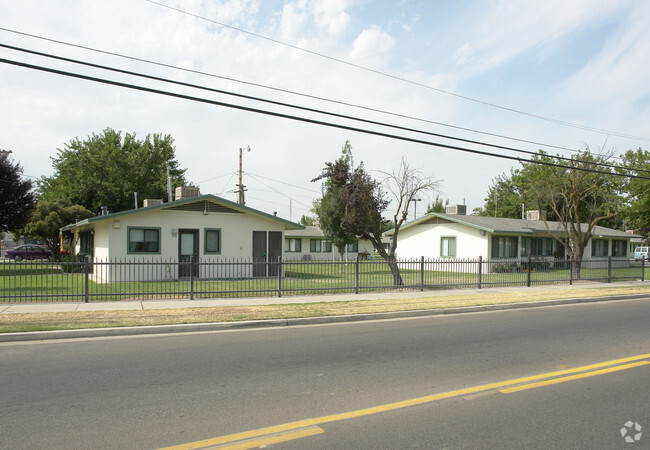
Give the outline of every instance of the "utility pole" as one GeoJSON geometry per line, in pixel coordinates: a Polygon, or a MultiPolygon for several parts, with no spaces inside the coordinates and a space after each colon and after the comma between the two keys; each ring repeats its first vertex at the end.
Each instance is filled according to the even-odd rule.
{"type": "MultiPolygon", "coordinates": [[[[243,149],[239,147],[239,174],[238,193],[239,191],[238,203],[243,206],[245,203],[244,195],[245,187],[243,184],[242,176],[243,172],[242,167],[242,161],[243,149]]],[[[251,151],[250,146],[247,146],[246,150],[249,152],[251,151]]]]}
{"type": "Polygon", "coordinates": [[[8,150],[0,149],[0,154],[4,154],[8,155],[12,153],[12,150],[8,150]]]}

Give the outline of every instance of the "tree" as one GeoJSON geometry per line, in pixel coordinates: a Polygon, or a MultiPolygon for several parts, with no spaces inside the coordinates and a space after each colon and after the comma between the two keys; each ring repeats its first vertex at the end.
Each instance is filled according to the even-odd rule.
{"type": "Polygon", "coordinates": [[[538,209],[542,210],[547,207],[560,224],[563,235],[559,236],[551,230],[548,221],[543,219],[549,233],[563,247],[573,262],[571,269],[573,278],[579,279],[584,250],[592,236],[594,227],[616,216],[621,206],[619,193],[621,185],[618,178],[601,172],[612,172],[605,167],[597,164],[607,163],[608,155],[593,155],[587,150],[573,156],[569,162],[562,162],[567,168],[552,166],[533,167],[533,163],[526,163],[520,173],[524,175],[532,191],[535,195],[538,209]]]}
{"type": "Polygon", "coordinates": [[[317,215],[324,236],[337,247],[342,263],[346,246],[355,242],[357,238],[355,234],[344,228],[343,224],[346,214],[346,206],[344,202],[342,192],[349,181],[349,175],[352,165],[351,145],[346,141],[340,158],[333,163],[326,163],[324,174],[311,181],[315,181],[326,178],[322,188],[323,193],[322,198],[315,201],[313,210],[317,215]],[[324,176],[326,170],[328,175],[324,176]]]}
{"type": "Polygon", "coordinates": [[[492,179],[492,185],[489,187],[483,208],[476,215],[509,218],[520,218],[521,214],[521,206],[525,201],[515,182],[504,173],[492,179]]]}
{"type": "MultiPolygon", "coordinates": [[[[627,206],[623,213],[623,218],[625,222],[630,228],[634,229],[637,234],[641,234],[647,238],[650,230],[650,180],[641,179],[625,178],[623,189],[627,206]]],[[[641,176],[648,177],[650,173],[650,152],[639,148],[635,151],[629,150],[622,156],[620,172],[629,173],[629,168],[634,168],[641,176]]]]}
{"type": "Polygon", "coordinates": [[[301,220],[300,218],[299,224],[306,226],[314,226],[316,222],[314,218],[315,217],[308,216],[306,215],[302,215],[301,220]]]}
{"type": "Polygon", "coordinates": [[[433,213],[443,213],[447,212],[445,207],[449,205],[449,199],[446,199],[443,203],[443,199],[438,195],[436,195],[434,202],[428,205],[427,204],[427,209],[426,214],[433,213]]]}
{"type": "Polygon", "coordinates": [[[62,201],[53,201],[51,202],[42,200],[37,203],[29,221],[24,228],[23,231],[26,235],[44,240],[53,255],[60,255],[59,247],[60,245],[59,230],[64,226],[73,223],[77,220],[82,220],[95,215],[80,205],[67,205],[62,201]]]}
{"type": "Polygon", "coordinates": [[[384,178],[380,184],[366,172],[362,162],[355,168],[351,156],[351,147],[347,141],[343,156],[335,163],[327,163],[321,175],[313,181],[326,179],[335,186],[340,188],[337,194],[344,208],[340,226],[345,232],[371,242],[376,252],[389,264],[395,286],[403,284],[395,257],[399,230],[408,217],[409,207],[413,199],[419,194],[438,189],[439,182],[423,174],[421,170],[410,167],[404,156],[398,169],[390,173],[383,172],[384,178]],[[382,216],[390,202],[385,197],[384,187],[394,198],[396,202],[395,213],[392,218],[391,243],[387,251],[382,239],[385,229],[385,221],[382,216]]]}
{"type": "Polygon", "coordinates": [[[63,149],[59,149],[56,157],[52,158],[54,175],[50,177],[42,177],[38,184],[39,199],[48,201],[61,200],[70,205],[76,204],[95,212],[105,205],[112,212],[134,209],[134,192],[141,198],[165,198],[167,190],[167,165],[169,165],[174,188],[187,184],[184,178],[185,169],[180,169],[179,164],[175,159],[175,150],[172,136],[159,134],[149,135],[143,140],[138,140],[135,134],[126,134],[123,138],[121,133],[108,128],[99,135],[93,134],[83,141],[76,138],[67,143],[63,149]]]}
{"type": "Polygon", "coordinates": [[[31,181],[22,179],[23,170],[19,163],[14,163],[10,157],[8,151],[0,151],[0,231],[11,231],[19,229],[26,223],[35,201],[35,196],[32,190],[33,185],[31,181]]]}

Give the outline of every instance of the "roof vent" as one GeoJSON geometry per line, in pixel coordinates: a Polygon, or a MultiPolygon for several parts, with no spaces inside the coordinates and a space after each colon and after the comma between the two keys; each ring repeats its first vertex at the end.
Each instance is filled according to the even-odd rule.
{"type": "Polygon", "coordinates": [[[196,187],[181,186],[175,189],[175,201],[198,197],[200,194],[200,189],[196,187]]]}
{"type": "Polygon", "coordinates": [[[466,215],[466,205],[446,205],[445,210],[446,214],[459,215],[466,215]]]}
{"type": "Polygon", "coordinates": [[[144,199],[143,202],[143,207],[145,208],[150,206],[159,205],[163,203],[163,200],[161,199],[144,199]]]}
{"type": "Polygon", "coordinates": [[[536,210],[526,211],[526,220],[535,221],[537,221],[546,220],[547,216],[547,212],[546,211],[536,210]]]}

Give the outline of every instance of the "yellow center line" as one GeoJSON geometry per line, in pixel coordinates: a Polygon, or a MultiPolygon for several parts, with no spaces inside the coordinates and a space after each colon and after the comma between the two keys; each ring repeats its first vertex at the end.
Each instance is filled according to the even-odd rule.
{"type": "Polygon", "coordinates": [[[641,361],[639,362],[593,371],[575,375],[564,377],[533,383],[526,384],[500,390],[501,393],[511,393],[534,388],[580,379],[628,369],[650,364],[650,361],[641,361]]]}
{"type": "MultiPolygon", "coordinates": [[[[478,386],[471,387],[377,406],[347,412],[308,419],[243,432],[171,447],[167,449],[184,450],[197,449],[235,442],[308,427],[375,414],[423,404],[458,396],[496,389],[508,386],[567,375],[580,372],[584,372],[609,366],[613,366],[649,358],[650,354],[646,354],[579,367],[573,368],[478,386]]],[[[648,361],[642,361],[639,365],[646,365],[648,361]]]]}
{"type": "Polygon", "coordinates": [[[212,448],[226,449],[231,450],[243,450],[255,448],[273,444],[312,436],[324,433],[322,428],[314,426],[288,433],[280,433],[258,439],[248,440],[242,442],[215,447],[212,448]]]}

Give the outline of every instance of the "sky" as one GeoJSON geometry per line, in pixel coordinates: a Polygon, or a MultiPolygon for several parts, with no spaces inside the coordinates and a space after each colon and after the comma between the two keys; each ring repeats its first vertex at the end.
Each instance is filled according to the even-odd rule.
{"type": "MultiPolygon", "coordinates": [[[[49,0],[0,1],[0,43],[222,90],[483,143],[568,156],[581,149],[612,152],[615,157],[630,149],[650,148],[650,32],[650,2],[629,0],[482,0],[478,1],[264,0],[49,0]]],[[[377,180],[397,169],[403,156],[413,168],[440,181],[440,191],[422,197],[408,217],[421,216],[437,194],[452,204],[466,204],[468,212],[482,206],[493,178],[520,166],[517,161],[287,119],[62,76],[0,62],[0,143],[34,180],[53,174],[52,159],[71,139],[84,139],[107,128],[135,134],[140,140],[153,133],[170,134],[175,140],[176,156],[189,181],[200,187],[202,194],[214,194],[235,202],[239,149],[243,151],[243,181],[247,188],[245,205],[295,221],[311,213],[312,201],[321,196],[321,184],[312,182],[328,162],[337,160],[346,141],[350,142],[355,163],[361,163],[377,180]]],[[[500,149],[313,113],[81,66],[0,47],[1,58],[222,102],[441,144],[511,156],[530,157],[500,149]]],[[[390,203],[386,216],[393,214],[396,201],[390,203]]]]}

